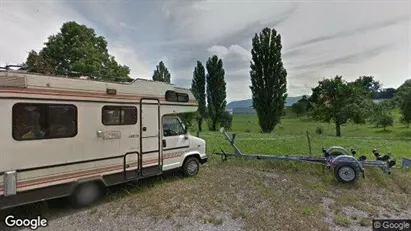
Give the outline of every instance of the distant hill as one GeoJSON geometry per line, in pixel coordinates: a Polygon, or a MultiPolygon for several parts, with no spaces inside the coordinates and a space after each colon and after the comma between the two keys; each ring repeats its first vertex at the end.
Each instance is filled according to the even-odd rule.
{"type": "MultiPolygon", "coordinates": [[[[249,99],[245,100],[233,101],[227,104],[226,109],[241,108],[245,108],[252,107],[252,99],[249,99]]],[[[303,97],[301,96],[298,96],[294,97],[288,97],[286,100],[286,106],[290,106],[295,103],[303,97]]]]}

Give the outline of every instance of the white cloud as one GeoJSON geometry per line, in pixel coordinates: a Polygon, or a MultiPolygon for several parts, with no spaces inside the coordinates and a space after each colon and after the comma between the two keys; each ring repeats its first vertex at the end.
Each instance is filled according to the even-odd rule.
{"type": "Polygon", "coordinates": [[[216,55],[222,58],[225,58],[230,51],[224,46],[219,46],[215,45],[207,49],[211,54],[216,55]]]}
{"type": "Polygon", "coordinates": [[[243,60],[247,61],[251,59],[251,53],[244,48],[236,44],[235,44],[233,45],[232,45],[228,48],[224,46],[216,45],[213,46],[208,48],[207,51],[212,55],[217,55],[218,57],[223,59],[233,57],[238,57],[242,59],[243,60]]]}
{"type": "Polygon", "coordinates": [[[278,19],[278,15],[291,6],[294,3],[277,2],[275,3],[267,1],[262,2],[244,1],[239,1],[235,2],[229,1],[222,1],[204,0],[202,1],[187,2],[185,1],[167,1],[163,8],[165,12],[169,12],[169,16],[174,23],[176,32],[182,36],[190,38],[192,43],[198,44],[214,42],[229,35],[237,32],[249,26],[253,23],[270,21],[278,19]]]}
{"type": "Polygon", "coordinates": [[[164,61],[176,82],[188,86],[191,81],[193,69],[197,60],[206,61],[209,56],[215,54],[223,59],[226,75],[228,100],[250,98],[249,77],[250,43],[254,33],[259,33],[263,26],[275,27],[282,37],[283,53],[283,61],[288,73],[289,95],[305,94],[320,78],[340,75],[352,79],[365,74],[372,74],[386,86],[396,87],[410,76],[411,68],[411,28],[411,22],[404,22],[378,27],[388,20],[393,20],[397,17],[410,15],[411,2],[388,1],[384,2],[361,1],[315,2],[309,1],[297,4],[283,1],[278,2],[266,1],[218,1],[212,0],[190,1],[167,0],[161,1],[103,1],[0,1],[0,66],[7,62],[13,64],[25,61],[28,51],[32,49],[39,50],[49,35],[57,33],[63,22],[73,20],[94,28],[98,34],[106,37],[109,51],[119,63],[129,66],[132,71],[132,77],[150,78],[155,67],[160,60],[164,61]],[[395,44],[394,47],[367,56],[361,53],[385,44],[395,44]]]}
{"type": "Polygon", "coordinates": [[[138,56],[138,52],[134,49],[131,48],[133,47],[126,42],[119,40],[114,40],[113,42],[108,45],[108,49],[111,54],[116,58],[117,62],[123,65],[125,64],[131,68],[131,70],[130,77],[135,78],[143,78],[147,79],[151,78],[151,74],[149,70],[147,68],[140,60],[138,56]]]}
{"type": "Polygon", "coordinates": [[[169,19],[173,21],[177,32],[181,37],[190,40],[189,44],[203,44],[207,49],[210,55],[216,54],[223,59],[226,71],[227,91],[229,98],[246,98],[250,96],[250,92],[248,88],[250,51],[248,46],[253,34],[261,30],[256,22],[274,22],[282,17],[286,17],[287,13],[291,16],[281,24],[274,26],[282,36],[283,54],[291,51],[292,55],[282,57],[284,64],[288,71],[289,95],[307,94],[316,85],[318,80],[340,74],[349,80],[365,74],[372,74],[387,86],[399,86],[409,74],[409,67],[411,62],[409,58],[411,40],[409,33],[410,22],[386,23],[409,14],[410,4],[403,2],[307,2],[299,4],[295,12],[286,12],[294,6],[286,3],[260,2],[235,2],[201,1],[196,4],[202,6],[200,10],[196,9],[193,3],[180,4],[175,2],[168,5],[169,19]],[[291,50],[286,48],[318,37],[329,39],[291,50]],[[361,55],[362,52],[374,49],[386,44],[393,46],[380,52],[364,52],[372,55],[361,55]],[[310,67],[314,64],[318,65],[312,68],[296,69],[292,67],[310,67]],[[251,25],[254,31],[243,30],[251,25]],[[362,13],[370,8],[374,9],[366,14],[362,13]],[[354,58],[344,58],[358,53],[354,58]],[[356,31],[355,28],[365,28],[356,31]],[[335,63],[330,64],[333,59],[335,63]]]}
{"type": "Polygon", "coordinates": [[[248,51],[244,48],[238,45],[231,45],[229,49],[233,54],[234,55],[240,56],[242,58],[247,61],[251,59],[251,55],[250,51],[248,51]]]}

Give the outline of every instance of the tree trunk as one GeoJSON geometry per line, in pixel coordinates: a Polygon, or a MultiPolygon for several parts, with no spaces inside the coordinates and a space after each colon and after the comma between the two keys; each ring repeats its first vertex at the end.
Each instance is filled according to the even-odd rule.
{"type": "Polygon", "coordinates": [[[213,118],[212,123],[212,130],[215,131],[216,131],[217,122],[218,122],[217,118],[213,118]]]}
{"type": "Polygon", "coordinates": [[[203,120],[204,119],[200,118],[198,120],[198,131],[201,132],[202,132],[202,124],[203,120]]]}
{"type": "Polygon", "coordinates": [[[336,123],[336,135],[337,137],[341,137],[341,125],[338,123],[336,123]]]}

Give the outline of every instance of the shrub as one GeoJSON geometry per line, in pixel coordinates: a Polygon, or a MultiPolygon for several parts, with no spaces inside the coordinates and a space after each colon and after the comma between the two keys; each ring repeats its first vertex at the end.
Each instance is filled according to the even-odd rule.
{"type": "Polygon", "coordinates": [[[209,118],[206,119],[207,126],[209,131],[212,131],[213,127],[212,129],[212,120],[209,118]]]}
{"type": "Polygon", "coordinates": [[[320,135],[323,134],[323,128],[320,126],[318,126],[317,128],[316,126],[315,133],[320,135]]]}
{"type": "Polygon", "coordinates": [[[377,119],[376,123],[378,126],[382,126],[385,131],[387,126],[393,126],[394,121],[392,116],[388,114],[384,114],[386,115],[380,115],[377,119]]]}
{"type": "Polygon", "coordinates": [[[304,103],[298,102],[296,103],[294,103],[291,107],[292,111],[296,114],[297,117],[302,114],[304,114],[306,109],[306,105],[304,103]]]}
{"type": "Polygon", "coordinates": [[[229,112],[225,111],[220,118],[220,126],[224,127],[225,129],[230,130],[232,125],[232,116],[229,112]]]}

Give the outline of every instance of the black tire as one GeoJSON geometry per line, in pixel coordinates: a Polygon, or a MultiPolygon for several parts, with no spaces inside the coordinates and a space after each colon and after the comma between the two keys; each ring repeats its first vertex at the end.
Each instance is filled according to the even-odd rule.
{"type": "Polygon", "coordinates": [[[100,199],[101,199],[104,194],[105,187],[103,187],[101,183],[93,181],[94,182],[88,182],[79,184],[75,189],[71,195],[70,198],[72,205],[77,208],[85,207],[93,204],[99,200],[100,199]]]}
{"type": "Polygon", "coordinates": [[[358,180],[359,174],[358,168],[351,164],[342,164],[340,165],[335,167],[334,172],[336,178],[339,182],[347,184],[352,184],[358,180]]]}
{"type": "Polygon", "coordinates": [[[185,161],[182,168],[184,175],[190,177],[194,176],[199,172],[200,164],[197,158],[193,157],[188,157],[185,161]]]}

